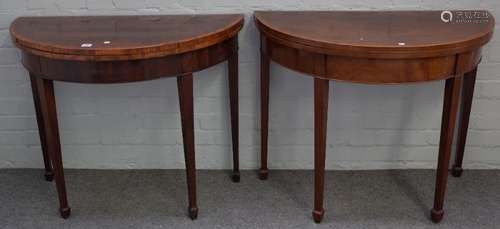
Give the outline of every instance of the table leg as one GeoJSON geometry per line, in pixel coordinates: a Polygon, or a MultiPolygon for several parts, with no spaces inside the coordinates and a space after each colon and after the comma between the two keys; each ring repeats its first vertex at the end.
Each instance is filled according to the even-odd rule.
{"type": "Polygon", "coordinates": [[[240,182],[239,161],[239,131],[238,102],[238,52],[234,51],[232,55],[229,57],[228,62],[229,88],[230,109],[231,123],[232,142],[233,158],[233,171],[232,178],[233,182],[240,182]]]}
{"type": "Polygon", "coordinates": [[[195,219],[197,218],[198,210],[196,198],[196,185],[195,162],[194,132],[194,122],[193,99],[193,77],[191,72],[189,74],[178,76],[177,80],[179,99],[181,117],[183,142],[187,178],[188,194],[188,199],[189,203],[188,210],[190,218],[195,219]]]}
{"type": "Polygon", "coordinates": [[[329,85],[329,81],[323,79],[315,78],[314,83],[314,153],[314,203],[313,218],[316,223],[320,223],[324,215],[323,202],[324,182],[325,164],[326,138],[327,132],[328,97],[329,85]]]}
{"type": "Polygon", "coordinates": [[[470,72],[464,75],[462,90],[462,97],[461,116],[459,122],[459,132],[455,160],[454,164],[452,168],[452,175],[456,177],[460,177],[462,173],[462,165],[467,134],[472,103],[475,83],[476,79],[477,67],[470,72]]]}
{"type": "Polygon", "coordinates": [[[45,138],[48,152],[51,163],[53,167],[54,176],[58,193],[60,205],[60,213],[62,217],[66,219],[70,216],[71,209],[69,208],[67,199],[64,175],[60,141],[58,126],[56,107],[53,84],[53,80],[46,80],[35,76],[33,81],[36,86],[36,92],[39,103],[39,109],[42,114],[43,126],[43,130],[45,138]]]}
{"type": "Polygon", "coordinates": [[[436,178],[434,206],[431,212],[431,220],[437,223],[441,221],[444,213],[443,206],[445,196],[449,164],[455,124],[459,101],[461,82],[462,84],[462,76],[458,76],[446,80],[443,110],[441,128],[441,132],[439,148],[439,153],[436,178]]]}
{"type": "Polygon", "coordinates": [[[270,61],[268,56],[261,50],[261,60],[260,64],[261,74],[260,84],[261,90],[261,147],[261,164],[259,174],[259,178],[262,180],[266,180],[268,177],[268,123],[269,115],[268,117],[269,109],[269,71],[270,61]]]}
{"type": "Polygon", "coordinates": [[[38,127],[39,135],[42,151],[45,170],[44,175],[46,180],[48,181],[52,181],[53,179],[53,174],[52,167],[50,162],[50,158],[48,154],[46,138],[45,133],[45,127],[43,121],[43,116],[40,105],[41,102],[39,97],[38,90],[36,82],[36,76],[30,73],[30,77],[32,92],[35,108],[38,127]]]}

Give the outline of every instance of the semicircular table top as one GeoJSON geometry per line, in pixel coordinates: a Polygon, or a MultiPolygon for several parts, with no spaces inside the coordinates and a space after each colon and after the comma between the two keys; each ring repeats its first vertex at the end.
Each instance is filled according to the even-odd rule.
{"type": "MultiPolygon", "coordinates": [[[[488,11],[450,11],[454,17],[448,23],[442,20],[442,11],[291,11],[259,11],[254,14],[258,29],[269,37],[285,42],[289,45],[327,54],[346,56],[388,58],[413,58],[448,55],[463,52],[477,48],[488,42],[492,36],[495,24],[493,16],[488,11]],[[471,22],[465,20],[469,12],[474,14],[471,22]]],[[[449,19],[448,15],[444,15],[444,19],[449,19]]]]}
{"type": "Polygon", "coordinates": [[[83,60],[126,60],[152,58],[183,53],[207,47],[237,35],[243,24],[243,16],[239,14],[230,14],[218,15],[148,15],[126,16],[87,16],[43,17],[19,17],[11,25],[10,30],[14,43],[23,50],[46,57],[58,59],[83,60]]]}

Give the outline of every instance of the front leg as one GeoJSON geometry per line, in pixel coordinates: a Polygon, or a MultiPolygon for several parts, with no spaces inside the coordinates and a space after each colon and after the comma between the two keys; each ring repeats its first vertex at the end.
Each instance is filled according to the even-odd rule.
{"type": "Polygon", "coordinates": [[[446,189],[449,164],[456,118],[459,101],[461,82],[462,84],[462,76],[458,76],[446,80],[443,110],[441,128],[441,132],[439,148],[439,153],[436,180],[434,206],[431,212],[431,220],[437,223],[441,221],[444,214],[443,207],[446,189]]]}
{"type": "Polygon", "coordinates": [[[47,181],[53,181],[53,173],[49,155],[48,152],[46,139],[45,132],[45,128],[42,110],[41,109],[41,103],[38,91],[36,77],[34,74],[30,73],[30,79],[32,91],[33,98],[35,109],[38,128],[43,158],[45,170],[44,176],[47,181]]]}
{"type": "Polygon", "coordinates": [[[232,178],[233,182],[240,182],[239,159],[239,132],[238,101],[238,61],[237,42],[236,47],[231,56],[229,57],[228,62],[229,91],[230,107],[231,130],[232,138],[233,162],[233,171],[232,178]]]}
{"type": "Polygon", "coordinates": [[[57,116],[55,98],[54,94],[53,81],[40,78],[41,77],[35,77],[34,81],[37,89],[37,95],[39,99],[40,105],[39,107],[42,113],[44,130],[44,134],[46,139],[49,156],[53,168],[60,205],[60,213],[63,218],[69,218],[71,210],[68,205],[65,183],[61,150],[57,116]]]}
{"type": "Polygon", "coordinates": [[[455,161],[452,168],[452,175],[456,177],[460,177],[463,171],[462,166],[467,135],[470,115],[473,97],[475,83],[476,79],[477,67],[475,69],[465,75],[463,80],[462,93],[462,97],[461,116],[459,122],[459,131],[458,140],[457,144],[456,151],[455,161]]]}
{"type": "Polygon", "coordinates": [[[261,57],[260,65],[260,95],[261,131],[261,163],[259,173],[259,178],[262,180],[266,180],[268,177],[268,131],[269,109],[269,85],[270,77],[269,79],[270,67],[270,60],[266,53],[261,49],[260,53],[261,57]]]}
{"type": "Polygon", "coordinates": [[[328,107],[328,101],[329,81],[323,79],[315,78],[314,81],[314,153],[314,203],[313,218],[316,223],[321,222],[324,214],[323,202],[324,190],[324,181],[326,150],[327,123],[328,107]]]}
{"type": "Polygon", "coordinates": [[[188,210],[190,218],[195,219],[197,218],[198,210],[196,198],[196,184],[195,163],[194,128],[193,92],[193,76],[191,72],[189,74],[178,76],[177,81],[179,101],[181,117],[182,132],[187,180],[188,192],[188,199],[189,203],[188,210]]]}

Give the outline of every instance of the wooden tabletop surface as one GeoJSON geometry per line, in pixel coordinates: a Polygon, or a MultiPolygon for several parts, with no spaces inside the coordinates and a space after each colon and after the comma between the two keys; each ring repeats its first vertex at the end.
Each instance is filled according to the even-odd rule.
{"type": "MultiPolygon", "coordinates": [[[[483,45],[491,38],[495,24],[493,16],[488,11],[475,11],[473,22],[461,21],[465,14],[472,11],[464,12],[452,11],[454,21],[444,22],[441,18],[441,11],[295,11],[257,11],[254,16],[260,31],[267,36],[287,42],[293,46],[302,46],[306,49],[330,54],[365,57],[390,58],[407,58],[448,55],[474,49],[483,45]]],[[[444,19],[448,19],[448,15],[444,15],[444,19]]]]}
{"type": "Polygon", "coordinates": [[[164,56],[186,52],[207,47],[227,39],[236,35],[243,25],[243,16],[238,14],[229,14],[227,15],[154,15],[132,16],[87,16],[21,17],[16,19],[11,25],[10,30],[14,43],[20,48],[35,54],[58,59],[83,60],[121,60],[140,59],[164,56]]]}

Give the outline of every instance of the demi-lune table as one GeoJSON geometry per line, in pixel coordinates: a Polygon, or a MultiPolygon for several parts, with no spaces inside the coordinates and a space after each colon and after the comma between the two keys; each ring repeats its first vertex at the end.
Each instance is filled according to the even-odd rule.
{"type": "Polygon", "coordinates": [[[458,145],[457,162],[453,168],[453,174],[459,177],[466,136],[477,66],[481,59],[481,47],[487,43],[492,36],[495,23],[491,14],[486,11],[409,11],[375,12],[363,11],[298,12],[263,11],[255,13],[255,21],[260,32],[261,72],[261,158],[260,179],[267,179],[268,173],[267,159],[268,151],[269,72],[270,60],[288,68],[312,76],[314,80],[314,202],[313,219],[319,223],[324,215],[323,200],[329,81],[333,80],[369,84],[393,84],[414,83],[446,79],[436,180],[434,205],[431,211],[431,219],[435,222],[441,221],[443,214],[443,207],[453,135],[459,104],[461,88],[463,102],[458,145]]]}
{"type": "Polygon", "coordinates": [[[63,81],[79,83],[121,83],[150,80],[165,77],[177,76],[177,83],[181,116],[183,143],[187,177],[189,208],[189,216],[193,219],[197,217],[195,163],[193,100],[193,72],[207,68],[227,60],[228,66],[233,159],[233,181],[239,181],[238,150],[238,44],[237,35],[243,24],[243,16],[238,14],[231,15],[182,15],[140,16],[89,16],[67,17],[19,17],[11,24],[10,32],[15,45],[22,50],[22,63],[29,72],[45,167],[45,179],[49,181],[55,178],[60,204],[60,213],[63,218],[69,217],[70,211],[67,200],[54,92],[53,81],[63,81]]]}

